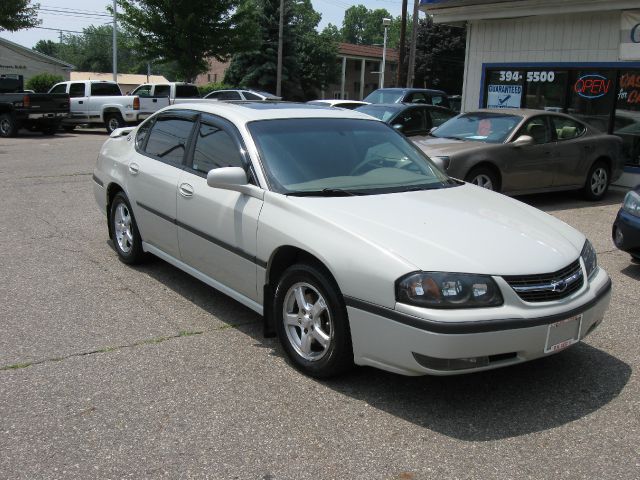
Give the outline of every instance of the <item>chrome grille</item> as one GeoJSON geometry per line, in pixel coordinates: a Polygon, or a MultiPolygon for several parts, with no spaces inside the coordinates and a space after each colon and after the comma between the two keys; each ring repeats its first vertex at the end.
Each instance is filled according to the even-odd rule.
{"type": "Polygon", "coordinates": [[[567,297],[581,288],[584,282],[584,276],[578,259],[568,266],[556,272],[546,274],[542,274],[518,276],[503,276],[504,280],[510,285],[522,300],[529,302],[541,302],[557,300],[567,297]]]}

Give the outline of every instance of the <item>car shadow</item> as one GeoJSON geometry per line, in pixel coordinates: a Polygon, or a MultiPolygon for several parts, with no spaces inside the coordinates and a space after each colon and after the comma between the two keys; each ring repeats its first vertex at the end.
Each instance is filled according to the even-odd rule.
{"type": "MultiPolygon", "coordinates": [[[[456,439],[468,441],[486,441],[519,436],[555,428],[584,417],[606,405],[619,394],[629,380],[632,371],[629,365],[599,349],[581,343],[564,352],[535,361],[502,369],[450,377],[407,377],[367,367],[361,367],[340,378],[323,381],[324,385],[341,394],[364,402],[368,405],[411,423],[456,439]]],[[[272,350],[270,354],[285,357],[276,338],[263,338],[262,318],[251,310],[162,260],[152,257],[147,263],[133,268],[152,278],[220,320],[254,339],[256,345],[272,350]]]]}
{"type": "Polygon", "coordinates": [[[539,209],[543,211],[560,211],[574,209],[615,205],[621,205],[626,192],[615,190],[609,190],[603,199],[599,201],[590,201],[583,198],[581,192],[557,192],[516,196],[515,199],[539,209]]]}
{"type": "MultiPolygon", "coordinates": [[[[632,279],[640,281],[640,263],[631,263],[631,264],[627,266],[621,270],[621,273],[632,279]]],[[[631,262],[635,262],[632,259],[631,262]]]]}
{"type": "Polygon", "coordinates": [[[72,138],[78,136],[83,136],[94,135],[104,137],[109,136],[104,128],[98,129],[84,129],[76,128],[71,132],[67,132],[60,130],[53,134],[46,134],[46,135],[39,131],[33,131],[24,129],[20,129],[16,135],[9,138],[9,140],[22,141],[20,140],[44,139],[51,140],[67,138],[72,138]]]}

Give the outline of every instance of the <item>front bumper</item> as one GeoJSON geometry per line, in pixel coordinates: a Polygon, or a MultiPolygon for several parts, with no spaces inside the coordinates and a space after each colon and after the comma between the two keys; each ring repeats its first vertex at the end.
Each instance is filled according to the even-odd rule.
{"type": "Polygon", "coordinates": [[[561,301],[522,308],[499,307],[509,318],[485,319],[487,309],[470,309],[461,311],[465,318],[435,320],[427,309],[415,309],[411,315],[398,309],[388,309],[345,297],[352,336],[355,364],[366,365],[405,375],[451,375],[492,369],[524,362],[552,354],[557,352],[544,353],[550,325],[581,314],[579,337],[580,341],[594,330],[603,319],[611,297],[611,281],[604,270],[600,269],[587,285],[570,297],[561,301]],[[482,358],[487,360],[469,368],[452,367],[459,359],[482,358]],[[418,317],[419,310],[426,312],[418,317]]]}

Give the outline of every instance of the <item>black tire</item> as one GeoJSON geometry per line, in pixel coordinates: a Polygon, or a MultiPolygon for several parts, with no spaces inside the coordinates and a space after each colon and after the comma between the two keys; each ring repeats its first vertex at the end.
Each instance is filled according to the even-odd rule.
{"type": "Polygon", "coordinates": [[[494,191],[500,191],[500,186],[498,177],[492,169],[481,166],[472,169],[465,177],[465,181],[494,191]]]}
{"type": "Polygon", "coordinates": [[[276,287],[273,305],[273,317],[279,339],[287,355],[298,369],[307,375],[318,378],[326,378],[343,373],[353,367],[353,351],[346,307],[337,286],[329,274],[322,268],[308,264],[296,264],[285,270],[276,287]],[[299,286],[302,290],[304,301],[309,306],[321,305],[322,311],[314,318],[313,309],[304,310],[299,308],[295,291],[299,286]],[[297,324],[285,325],[285,307],[287,312],[292,311],[291,315],[298,318],[297,324]],[[323,347],[317,339],[318,332],[328,338],[326,347],[323,347]],[[308,354],[301,353],[303,349],[303,331],[305,338],[311,338],[308,343],[308,354]],[[320,302],[321,297],[325,302],[320,302]]]}
{"type": "Polygon", "coordinates": [[[41,128],[41,132],[45,135],[55,135],[59,128],[59,123],[54,123],[56,124],[50,124],[46,125],[41,128]]]}
{"type": "Polygon", "coordinates": [[[583,191],[584,196],[589,200],[596,201],[603,199],[608,190],[610,182],[610,175],[609,168],[605,162],[601,161],[596,161],[589,170],[586,179],[583,191]]]}
{"type": "Polygon", "coordinates": [[[18,126],[14,116],[10,113],[5,113],[0,115],[0,137],[7,138],[15,136],[17,134],[18,126]]]}
{"type": "Polygon", "coordinates": [[[75,125],[63,125],[62,127],[65,132],[70,133],[74,131],[76,127],[75,125]]]}
{"type": "Polygon", "coordinates": [[[127,264],[134,264],[142,262],[144,258],[144,253],[140,234],[129,202],[126,196],[123,192],[119,192],[115,196],[110,206],[109,222],[109,229],[115,250],[122,261],[127,264]]]}
{"type": "Polygon", "coordinates": [[[110,134],[118,128],[122,128],[126,126],[123,117],[118,113],[113,113],[105,116],[105,124],[107,132],[110,134]]]}

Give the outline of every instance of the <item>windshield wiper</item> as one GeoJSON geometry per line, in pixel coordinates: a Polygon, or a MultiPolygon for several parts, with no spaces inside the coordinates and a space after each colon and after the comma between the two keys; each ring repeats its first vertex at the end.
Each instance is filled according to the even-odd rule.
{"type": "Polygon", "coordinates": [[[287,195],[298,196],[324,196],[328,197],[349,196],[355,196],[362,195],[362,193],[352,191],[338,188],[325,188],[321,190],[303,191],[298,191],[288,192],[287,195]]]}

